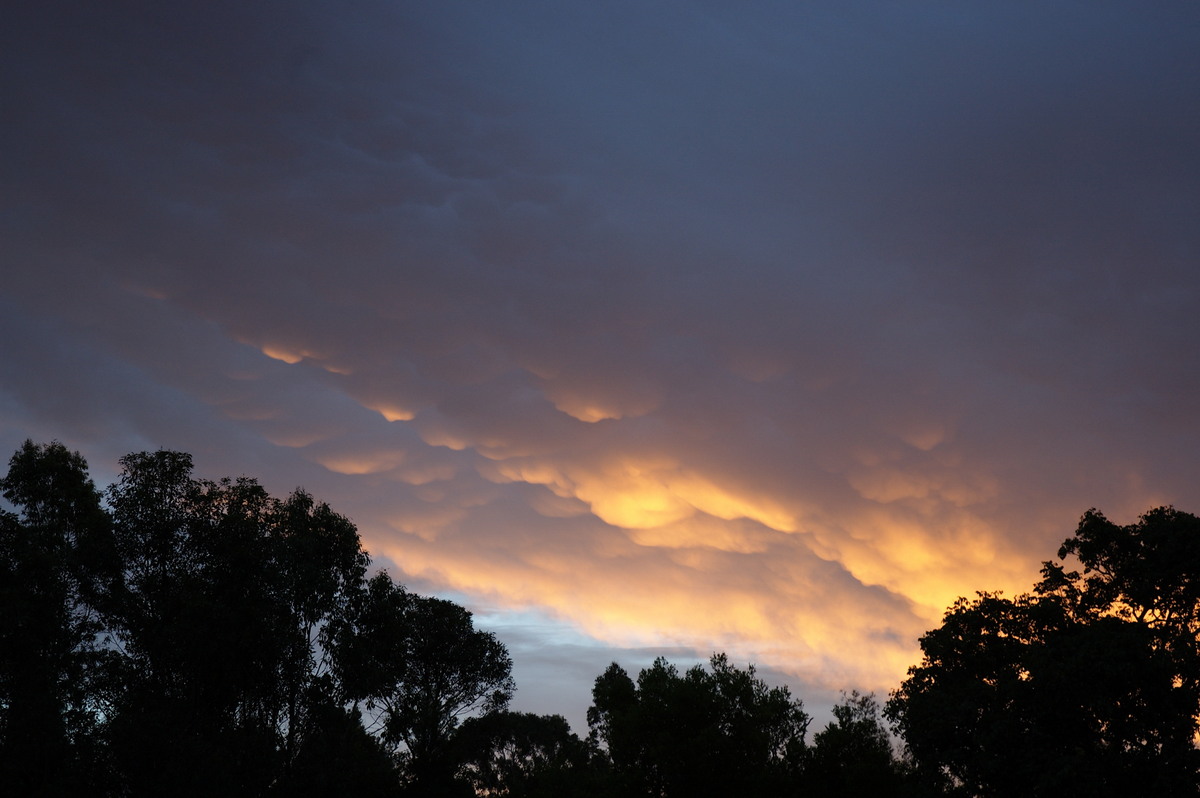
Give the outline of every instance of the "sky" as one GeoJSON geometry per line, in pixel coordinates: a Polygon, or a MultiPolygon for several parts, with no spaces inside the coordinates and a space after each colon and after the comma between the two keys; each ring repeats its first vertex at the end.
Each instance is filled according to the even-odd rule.
{"type": "Polygon", "coordinates": [[[113,481],[123,453],[164,448],[192,452],[198,477],[252,475],[279,496],[301,486],[354,521],[375,561],[412,589],[458,599],[511,649],[519,690],[513,708],[566,715],[580,733],[593,679],[614,659],[634,673],[661,653],[684,665],[723,650],[819,708],[851,688],[886,695],[919,659],[918,639],[960,594],[1027,591],[1088,507],[1124,524],[1162,503],[1200,513],[1200,11],[1194,2],[813,2],[295,1],[174,3],[40,1],[0,12],[0,453],[26,440],[59,440],[86,455],[99,485],[113,481]]]}

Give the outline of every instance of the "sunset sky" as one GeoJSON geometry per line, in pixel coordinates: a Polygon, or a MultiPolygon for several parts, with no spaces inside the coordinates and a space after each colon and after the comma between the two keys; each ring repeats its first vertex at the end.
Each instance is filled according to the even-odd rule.
{"type": "Polygon", "coordinates": [[[1189,2],[459,2],[36,2],[0,10],[0,448],[4,459],[25,439],[61,441],[84,454],[104,486],[126,452],[167,447],[194,453],[199,477],[254,475],[277,495],[301,486],[354,520],[375,559],[411,588],[464,602],[515,656],[518,709],[566,714],[580,733],[593,679],[615,658],[634,671],[660,652],[683,664],[725,650],[819,707],[849,688],[887,693],[918,658],[917,639],[956,597],[984,589],[1026,590],[1090,506],[1125,524],[1159,503],[1200,513],[1200,4],[1189,2]]]}

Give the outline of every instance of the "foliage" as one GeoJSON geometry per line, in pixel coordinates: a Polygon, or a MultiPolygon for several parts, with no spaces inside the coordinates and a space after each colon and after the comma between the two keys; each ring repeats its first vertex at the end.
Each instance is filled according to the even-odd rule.
{"type": "Polygon", "coordinates": [[[124,567],[124,583],[103,605],[105,619],[126,659],[128,676],[111,732],[113,748],[136,793],[155,794],[171,791],[260,793],[296,761],[311,696],[325,667],[317,631],[360,587],[368,563],[352,524],[299,490],[284,500],[272,499],[256,481],[246,478],[216,482],[193,479],[190,455],[163,451],[123,457],[123,473],[109,492],[117,549],[124,567]],[[138,766],[150,754],[159,765],[152,770],[138,766]]]}
{"type": "Polygon", "coordinates": [[[193,478],[191,456],[166,450],[123,457],[120,479],[102,496],[88,477],[85,460],[56,442],[42,447],[28,441],[13,457],[0,489],[18,513],[0,512],[0,752],[0,777],[8,790],[21,795],[285,795],[398,795],[397,746],[412,778],[445,754],[446,741],[463,713],[503,706],[512,692],[509,655],[493,636],[473,629],[469,612],[449,602],[410,595],[383,574],[367,581],[368,560],[353,524],[301,490],[276,500],[251,478],[210,481],[193,478]],[[356,700],[383,711],[383,724],[374,736],[365,729],[356,700]]]}
{"type": "Polygon", "coordinates": [[[281,775],[272,788],[272,793],[289,798],[334,798],[340,796],[354,796],[358,798],[399,798],[400,784],[395,762],[385,745],[363,727],[362,716],[357,707],[348,709],[328,700],[314,700],[307,715],[295,764],[281,775]]]}
{"type": "Polygon", "coordinates": [[[834,798],[870,795],[897,795],[902,789],[906,780],[905,768],[894,756],[891,737],[884,723],[881,707],[873,694],[861,694],[854,691],[833,708],[834,720],[814,735],[811,747],[806,752],[803,781],[807,791],[812,794],[834,798]]]}
{"type": "Polygon", "coordinates": [[[426,795],[453,794],[456,766],[449,743],[462,716],[505,709],[515,687],[511,677],[511,657],[493,634],[474,629],[471,613],[450,601],[409,594],[383,571],[375,576],[332,633],[337,669],[349,699],[364,702],[368,710],[377,713],[384,742],[398,750],[414,788],[426,795]]]}
{"type": "Polygon", "coordinates": [[[58,443],[40,446],[27,442],[11,457],[9,473],[0,482],[3,495],[21,514],[0,513],[0,687],[0,782],[17,795],[50,795],[101,789],[106,776],[105,751],[98,745],[96,729],[108,693],[112,659],[96,642],[102,627],[91,607],[105,575],[96,566],[105,562],[111,526],[101,508],[100,495],[88,477],[84,460],[58,443]]]}
{"type": "Polygon", "coordinates": [[[627,795],[694,796],[777,793],[789,780],[789,768],[799,765],[809,718],[798,701],[792,699],[786,687],[770,688],[756,676],[753,666],[743,671],[730,664],[724,653],[711,657],[709,670],[697,665],[682,674],[662,657],[640,673],[636,685],[615,662],[596,681],[588,717],[593,741],[604,746],[612,763],[618,790],[627,795]]]}
{"type": "Polygon", "coordinates": [[[1011,598],[981,592],[975,600],[960,599],[949,609],[941,626],[920,639],[924,657],[893,696],[887,709],[919,768],[946,774],[968,795],[1196,795],[1200,764],[1194,743],[1200,699],[1196,653],[1197,581],[1200,577],[1200,526],[1195,518],[1166,507],[1146,513],[1136,524],[1118,527],[1093,510],[1084,515],[1074,537],[1064,543],[1059,557],[1077,556],[1085,571],[1067,571],[1059,564],[1047,562],[1034,593],[1011,598]]]}
{"type": "Polygon", "coordinates": [[[557,798],[584,793],[582,789],[594,776],[589,770],[591,759],[589,747],[574,734],[563,716],[497,711],[466,719],[455,736],[456,759],[462,763],[460,773],[470,784],[477,795],[506,796],[513,798],[557,798]]]}

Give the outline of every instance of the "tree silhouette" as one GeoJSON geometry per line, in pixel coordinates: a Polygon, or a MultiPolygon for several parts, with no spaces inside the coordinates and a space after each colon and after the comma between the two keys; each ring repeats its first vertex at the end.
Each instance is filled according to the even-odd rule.
{"type": "Polygon", "coordinates": [[[56,442],[39,447],[28,440],[11,458],[8,474],[0,483],[3,495],[21,514],[0,512],[0,680],[0,782],[15,794],[35,796],[104,790],[108,769],[100,729],[111,688],[113,657],[97,643],[102,627],[91,606],[106,576],[102,566],[110,562],[111,527],[83,458],[56,442]]]}
{"type": "Polygon", "coordinates": [[[572,795],[595,794],[588,746],[571,732],[569,725],[562,716],[498,711],[466,719],[455,736],[456,757],[461,763],[460,772],[477,794],[503,796],[514,798],[561,798],[572,795]]]}
{"type": "Polygon", "coordinates": [[[921,769],[947,774],[970,795],[1196,795],[1199,756],[1193,741],[1197,730],[1196,599],[1194,591],[1200,527],[1195,518],[1165,507],[1145,514],[1137,524],[1118,528],[1093,510],[1084,516],[1074,537],[1064,543],[1059,556],[1077,555],[1086,570],[1081,573],[1047,561],[1035,592],[1012,599],[981,592],[975,600],[960,599],[948,610],[942,625],[920,639],[924,657],[893,696],[887,709],[921,769]]]}
{"type": "Polygon", "coordinates": [[[382,572],[371,579],[369,585],[332,637],[341,678],[350,700],[365,702],[368,711],[377,713],[384,741],[396,749],[414,792],[423,795],[459,794],[463,787],[454,777],[458,768],[450,742],[461,718],[472,713],[504,710],[515,688],[511,675],[512,662],[504,646],[492,634],[474,629],[471,613],[452,602],[408,593],[382,572]]]}
{"type": "Polygon", "coordinates": [[[190,455],[161,451],[126,456],[120,480],[109,490],[117,546],[124,568],[124,583],[103,606],[105,618],[126,658],[129,674],[112,729],[113,748],[135,794],[259,794],[295,762],[315,686],[324,669],[324,650],[318,645],[319,629],[361,586],[367,563],[352,523],[300,491],[282,501],[271,498],[256,481],[245,478],[215,482],[193,479],[190,455]],[[138,766],[149,757],[157,763],[153,769],[138,766]]]}
{"type": "Polygon", "coordinates": [[[252,479],[197,480],[189,454],[166,451],[135,453],[121,459],[122,473],[102,502],[81,456],[56,443],[40,447],[28,441],[13,457],[0,489],[17,513],[0,511],[0,776],[5,790],[20,795],[214,796],[400,794],[397,748],[420,795],[453,789],[457,763],[448,742],[462,715],[504,706],[513,690],[508,653],[493,636],[473,629],[470,613],[451,602],[411,595],[384,574],[367,581],[368,560],[353,524],[301,490],[276,500],[252,479]],[[356,700],[379,712],[374,736],[365,728],[356,700]]]}
{"type": "Polygon", "coordinates": [[[1030,593],[1011,598],[989,592],[958,600],[920,641],[923,657],[889,700],[883,714],[905,741],[906,759],[895,758],[874,697],[851,693],[834,710],[834,720],[805,747],[808,717],[786,688],[768,688],[752,667],[737,669],[723,653],[682,672],[661,657],[633,679],[615,662],[594,681],[587,743],[576,738],[561,717],[505,712],[514,690],[511,658],[494,635],[475,628],[471,613],[452,602],[410,593],[383,571],[367,579],[369,561],[353,524],[300,489],[278,500],[251,478],[198,480],[188,454],[166,451],[128,454],[117,482],[102,495],[90,480],[84,458],[58,444],[25,443],[11,458],[0,492],[13,511],[0,511],[0,777],[6,792],[24,796],[335,796],[570,796],[885,795],[1056,796],[1197,795],[1200,775],[1200,519],[1169,507],[1156,508],[1125,527],[1090,509],[1030,593]]]}
{"type": "Polygon", "coordinates": [[[815,735],[805,758],[804,785],[812,794],[834,798],[849,798],[866,795],[895,795],[903,788],[906,774],[901,764],[894,755],[891,738],[884,723],[881,706],[872,694],[852,692],[833,708],[834,720],[815,735]]]}
{"type": "Polygon", "coordinates": [[[596,681],[588,719],[594,741],[603,745],[611,760],[617,784],[613,788],[627,795],[681,796],[721,796],[735,794],[779,794],[791,777],[789,771],[800,764],[809,717],[785,687],[770,688],[756,676],[753,666],[743,671],[731,665],[724,653],[711,657],[709,670],[697,665],[682,674],[662,657],[639,673],[636,685],[615,662],[596,681]]]}
{"type": "Polygon", "coordinates": [[[309,701],[303,733],[297,737],[301,742],[293,765],[280,775],[278,781],[273,784],[270,794],[295,798],[339,798],[344,795],[359,798],[399,798],[401,791],[395,763],[386,746],[364,728],[361,715],[357,708],[346,709],[324,694],[309,701]]]}

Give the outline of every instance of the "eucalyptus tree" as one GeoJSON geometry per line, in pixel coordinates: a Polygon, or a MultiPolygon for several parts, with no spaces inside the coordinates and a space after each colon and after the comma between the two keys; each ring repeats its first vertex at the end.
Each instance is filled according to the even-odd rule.
{"type": "Polygon", "coordinates": [[[102,733],[112,689],[114,657],[100,645],[101,623],[94,608],[98,594],[114,576],[111,554],[111,526],[83,458],[57,442],[39,446],[27,440],[12,457],[0,491],[17,513],[0,511],[0,783],[17,795],[47,795],[105,791],[109,772],[102,733]]]}
{"type": "Polygon", "coordinates": [[[369,562],[354,524],[302,490],[275,499],[253,478],[198,479],[187,453],[160,450],[126,455],[117,481],[103,495],[91,482],[84,459],[57,443],[41,446],[28,442],[14,455],[0,489],[13,511],[0,511],[0,776],[4,785],[22,795],[208,796],[337,795],[352,786],[357,795],[393,795],[404,777],[426,795],[461,787],[451,740],[462,717],[504,708],[514,689],[508,652],[494,635],[475,629],[470,613],[452,602],[410,594],[383,572],[367,580],[369,562]],[[354,781],[328,779],[329,773],[354,773],[354,781]]]}
{"type": "Polygon", "coordinates": [[[331,638],[341,683],[349,699],[362,702],[380,727],[382,739],[395,750],[411,786],[423,795],[457,794],[462,788],[455,776],[459,766],[452,743],[455,730],[466,716],[504,710],[514,691],[511,657],[494,634],[475,629],[470,611],[447,600],[410,594],[382,571],[373,578],[331,638]]]}
{"type": "Polygon", "coordinates": [[[477,795],[501,795],[513,798],[563,798],[567,796],[603,794],[603,784],[596,781],[591,748],[572,732],[566,719],[560,715],[544,715],[505,711],[496,711],[466,719],[455,734],[454,741],[460,776],[466,780],[477,795]]]}
{"type": "Polygon", "coordinates": [[[361,590],[368,562],[353,524],[301,490],[276,500],[253,478],[205,480],[193,478],[191,457],[183,452],[134,453],[122,459],[123,472],[108,494],[124,578],[120,589],[105,606],[105,618],[127,660],[130,674],[113,733],[114,745],[136,792],[155,794],[164,790],[258,794],[294,765],[305,735],[313,732],[314,704],[324,701],[329,689],[328,653],[319,640],[330,620],[361,590]],[[147,757],[158,764],[153,768],[137,767],[147,757]]]}
{"type": "Polygon", "coordinates": [[[596,680],[588,716],[592,741],[606,752],[613,766],[613,794],[644,796],[722,796],[734,794],[783,794],[794,781],[802,762],[809,717],[786,687],[769,687],[757,677],[753,666],[743,670],[731,665],[724,653],[711,657],[708,670],[699,664],[682,673],[662,657],[640,672],[636,682],[615,662],[596,680]]]}
{"type": "Polygon", "coordinates": [[[887,710],[918,767],[933,775],[944,774],[966,794],[982,796],[1052,796],[1194,795],[1200,792],[1200,752],[1193,743],[1200,728],[1200,660],[1197,656],[1197,620],[1200,616],[1200,520],[1170,508],[1157,508],[1130,525],[1118,526],[1093,509],[1084,515],[1076,531],[1059,549],[1059,558],[1083,570],[1048,561],[1033,592],[1010,599],[991,592],[956,601],[939,626],[920,639],[923,657],[889,701],[887,710]]]}

